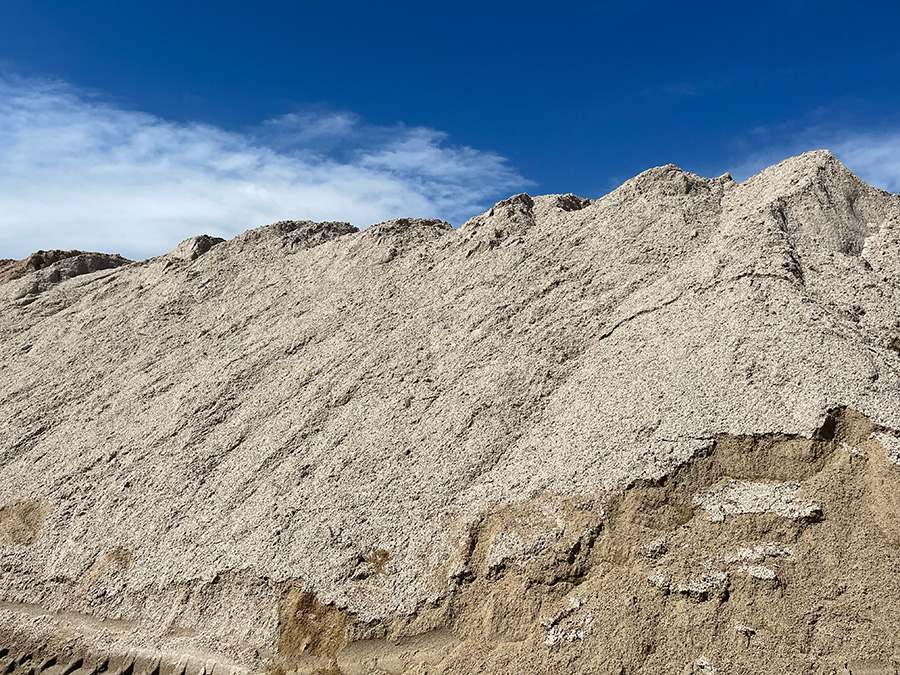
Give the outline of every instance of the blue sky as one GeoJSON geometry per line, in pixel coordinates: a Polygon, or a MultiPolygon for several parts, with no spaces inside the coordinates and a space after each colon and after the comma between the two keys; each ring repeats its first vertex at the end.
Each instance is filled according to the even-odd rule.
{"type": "Polygon", "coordinates": [[[279,218],[342,219],[361,226],[399,215],[443,217],[457,225],[511,193],[569,192],[597,198],[646,168],[671,162],[702,175],[732,173],[741,180],[767,165],[811,148],[829,147],[856,173],[884,189],[900,191],[900,4],[896,0],[711,2],[601,1],[247,2],[158,1],[147,3],[4,0],[0,12],[0,257],[21,257],[38,248],[75,248],[114,251],[137,258],[164,253],[185,237],[202,232],[227,236],[279,218]]]}

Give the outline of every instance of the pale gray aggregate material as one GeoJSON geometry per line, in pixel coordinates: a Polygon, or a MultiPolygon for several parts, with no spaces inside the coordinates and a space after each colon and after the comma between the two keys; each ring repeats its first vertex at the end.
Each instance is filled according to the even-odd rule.
{"type": "Polygon", "coordinates": [[[710,521],[715,522],[724,522],[727,517],[736,515],[772,513],[786,518],[797,519],[809,518],[821,514],[821,507],[813,502],[807,502],[797,498],[802,485],[791,482],[759,482],[730,480],[703,494],[694,495],[694,504],[705,510],[710,521]]]}
{"type": "Polygon", "coordinates": [[[122,615],[165,610],[177,587],[188,610],[219,593],[242,606],[220,617],[222,634],[253,642],[274,634],[276,593],[257,590],[282,580],[299,579],[321,597],[370,619],[409,610],[447,585],[427,572],[446,557],[445,534],[453,524],[491,505],[543,495],[589,493],[668,473],[720,433],[813,433],[833,406],[850,406],[889,428],[900,428],[900,355],[889,346],[900,334],[900,197],[867,186],[825,151],[786,160],[739,185],[727,176],[707,180],[670,165],[649,170],[596,202],[568,195],[514,196],[455,230],[440,221],[397,220],[359,231],[345,223],[281,222],[220,243],[190,239],[170,255],[45,285],[23,305],[24,278],[0,287],[0,504],[22,498],[48,500],[52,508],[36,544],[0,548],[0,598],[63,608],[73,601],[69,589],[104,552],[122,546],[134,555],[128,574],[77,601],[85,612],[120,601],[122,615]],[[389,552],[388,574],[351,579],[374,548],[389,552]],[[230,578],[236,590],[186,591],[190,584],[212,584],[230,578]]]}

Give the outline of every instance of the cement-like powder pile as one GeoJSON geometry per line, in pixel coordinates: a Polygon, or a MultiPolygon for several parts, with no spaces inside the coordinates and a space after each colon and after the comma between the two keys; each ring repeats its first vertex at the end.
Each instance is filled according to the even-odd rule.
{"type": "Polygon", "coordinates": [[[598,201],[565,195],[513,196],[457,229],[437,220],[400,219],[358,230],[346,223],[280,222],[225,241],[196,236],[165,256],[139,262],[70,251],[49,264],[3,261],[0,321],[0,672],[117,673],[261,671],[341,673],[529,673],[896,672],[900,582],[900,198],[857,179],[827,151],[789,159],[740,184],[727,176],[706,179],[669,166],[650,169],[598,201]]]}

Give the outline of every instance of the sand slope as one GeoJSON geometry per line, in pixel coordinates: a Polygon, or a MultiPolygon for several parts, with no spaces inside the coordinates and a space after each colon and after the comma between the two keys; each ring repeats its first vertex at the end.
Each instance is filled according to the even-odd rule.
{"type": "Polygon", "coordinates": [[[227,669],[344,672],[746,672],[893,672],[897,657],[890,637],[897,628],[900,465],[900,198],[864,184],[825,150],[787,160],[738,185],[728,175],[710,180],[667,166],[648,170],[596,202],[569,195],[514,196],[455,230],[439,220],[400,219],[358,231],[346,223],[281,222],[223,241],[195,237],[167,256],[62,278],[48,267],[0,285],[0,620],[12,669],[35,667],[22,650],[58,655],[53,668],[99,669],[107,655],[120,660],[106,670],[227,669]]]}

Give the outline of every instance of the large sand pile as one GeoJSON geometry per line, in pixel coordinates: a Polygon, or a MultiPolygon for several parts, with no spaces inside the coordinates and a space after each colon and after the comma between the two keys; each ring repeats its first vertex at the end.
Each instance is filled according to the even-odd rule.
{"type": "Polygon", "coordinates": [[[199,236],[160,258],[72,275],[54,272],[66,259],[0,285],[0,671],[58,675],[263,670],[305,673],[655,673],[818,672],[895,673],[900,622],[900,259],[900,197],[867,186],[825,151],[781,162],[740,185],[727,176],[708,180],[671,166],[650,169],[596,202],[569,195],[514,196],[455,230],[439,220],[400,219],[359,231],[345,223],[280,222],[224,241],[199,236]]]}

